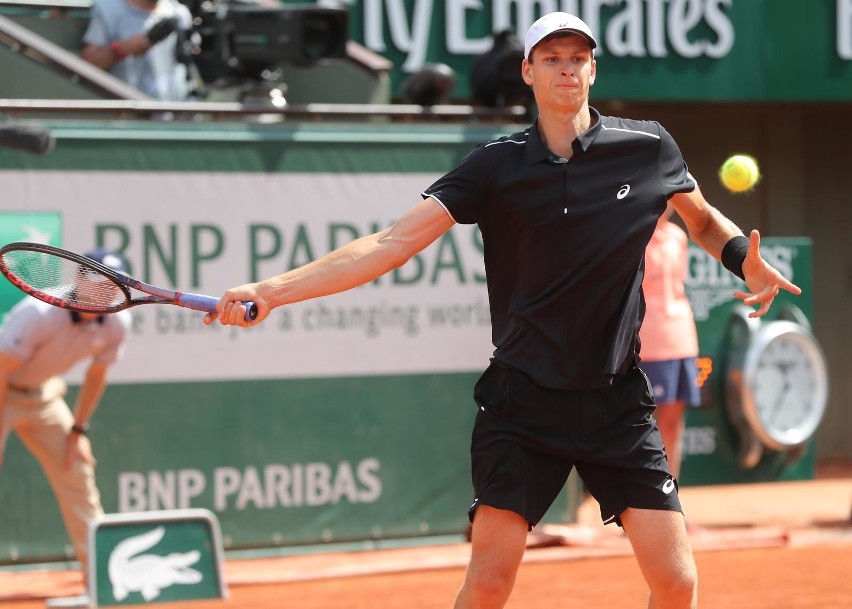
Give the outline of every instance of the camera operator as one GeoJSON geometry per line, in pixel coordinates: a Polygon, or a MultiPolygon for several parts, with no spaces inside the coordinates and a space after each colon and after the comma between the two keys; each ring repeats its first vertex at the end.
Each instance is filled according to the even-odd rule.
{"type": "Polygon", "coordinates": [[[188,75],[188,66],[179,60],[179,47],[182,35],[192,28],[192,18],[189,10],[177,0],[95,0],[92,9],[90,22],[83,38],[84,46],[81,54],[82,58],[114,75],[134,87],[158,100],[165,101],[185,101],[194,87],[188,75]]]}

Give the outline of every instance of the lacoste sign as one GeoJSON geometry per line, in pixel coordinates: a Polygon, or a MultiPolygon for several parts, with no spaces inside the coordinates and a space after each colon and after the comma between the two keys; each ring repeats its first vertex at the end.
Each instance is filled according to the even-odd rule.
{"type": "Polygon", "coordinates": [[[196,550],[173,553],[163,556],[149,550],[163,539],[166,529],[161,525],[149,531],[123,540],[110,553],[108,561],[108,571],[113,597],[118,601],[124,601],[133,592],[139,592],[145,601],[149,602],[159,597],[162,590],[178,584],[188,585],[202,583],[205,575],[190,567],[200,560],[200,552],[196,550]]]}
{"type": "Polygon", "coordinates": [[[92,606],[126,605],[226,597],[227,591],[222,576],[222,552],[221,535],[218,522],[211,511],[200,509],[186,509],[104,515],[91,523],[89,532],[90,552],[88,571],[92,606]]]}

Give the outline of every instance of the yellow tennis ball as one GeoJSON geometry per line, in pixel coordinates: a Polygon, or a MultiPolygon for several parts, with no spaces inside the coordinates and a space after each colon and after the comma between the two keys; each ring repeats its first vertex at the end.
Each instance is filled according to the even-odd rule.
{"type": "Polygon", "coordinates": [[[719,174],[722,184],[730,191],[736,193],[740,193],[749,191],[756,185],[760,178],[759,168],[755,159],[751,156],[744,154],[737,154],[730,157],[725,161],[720,169],[719,174]]]}

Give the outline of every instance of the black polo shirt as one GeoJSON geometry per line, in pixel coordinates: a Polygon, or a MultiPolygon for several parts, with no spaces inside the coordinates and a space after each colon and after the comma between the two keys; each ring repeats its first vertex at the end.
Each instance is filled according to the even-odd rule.
{"type": "Polygon", "coordinates": [[[675,193],[693,191],[696,185],[673,138],[658,123],[602,116],[592,108],[593,126],[573,142],[573,155],[569,162],[552,154],[543,143],[536,127],[476,146],[459,165],[424,191],[423,196],[435,198],[459,224],[478,224],[484,240],[484,256],[491,313],[495,360],[524,372],[542,386],[563,389],[595,388],[608,384],[611,375],[624,372],[637,361],[639,346],[638,332],[645,311],[641,287],[644,270],[644,252],[669,198],[675,193]]]}

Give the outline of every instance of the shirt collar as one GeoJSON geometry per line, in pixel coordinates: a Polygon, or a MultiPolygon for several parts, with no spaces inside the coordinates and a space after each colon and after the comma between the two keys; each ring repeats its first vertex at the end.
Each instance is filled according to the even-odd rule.
{"type": "Polygon", "coordinates": [[[580,135],[577,139],[582,150],[586,152],[594,141],[600,132],[602,123],[600,114],[594,107],[589,107],[592,123],[587,131],[580,135]]]}
{"type": "MultiPolygon", "coordinates": [[[[527,142],[525,154],[525,161],[529,164],[533,164],[540,161],[549,159],[554,156],[548,149],[542,140],[538,128],[538,120],[527,130],[527,142]]],[[[582,151],[586,152],[594,141],[601,129],[601,115],[595,108],[589,107],[592,123],[589,129],[578,137],[572,145],[575,147],[579,146],[582,151]]]]}

